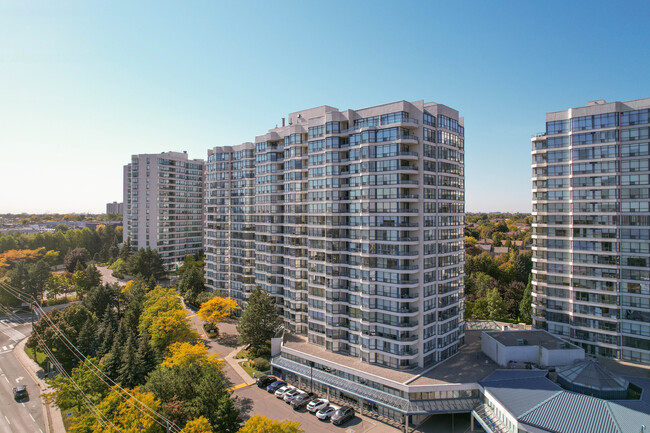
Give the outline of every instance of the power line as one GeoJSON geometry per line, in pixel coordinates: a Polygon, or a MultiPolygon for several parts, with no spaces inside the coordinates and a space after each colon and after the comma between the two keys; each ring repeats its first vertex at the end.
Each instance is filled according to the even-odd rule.
{"type": "MultiPolygon", "coordinates": [[[[105,421],[111,424],[115,430],[120,431],[106,416],[101,413],[101,412],[87,395],[65,370],[54,354],[52,352],[46,345],[36,331],[32,329],[33,335],[37,338],[37,343],[52,362],[56,370],[73,384],[81,394],[85,404],[88,408],[96,417],[104,429],[106,425],[105,421]]],[[[20,321],[21,319],[7,307],[0,304],[0,308],[5,311],[6,314],[16,320],[20,321]]]]}
{"type": "Polygon", "coordinates": [[[122,392],[126,394],[149,411],[149,414],[136,404],[128,401],[128,397],[125,401],[163,427],[173,432],[181,432],[181,429],[172,421],[167,418],[138,399],[107,375],[97,366],[91,361],[71,342],[54,322],[53,322],[42,308],[36,301],[34,297],[25,293],[2,282],[2,286],[13,293],[16,297],[24,302],[30,301],[24,299],[25,296],[29,296],[35,301],[29,302],[33,305],[33,308],[39,310],[43,318],[56,330],[55,334],[79,361],[84,362],[88,362],[96,371],[90,370],[109,387],[116,386],[122,392]],[[164,421],[164,424],[154,417],[155,416],[164,421]],[[112,385],[108,383],[104,378],[108,380],[112,385]],[[100,375],[104,376],[103,379],[100,375]]]}

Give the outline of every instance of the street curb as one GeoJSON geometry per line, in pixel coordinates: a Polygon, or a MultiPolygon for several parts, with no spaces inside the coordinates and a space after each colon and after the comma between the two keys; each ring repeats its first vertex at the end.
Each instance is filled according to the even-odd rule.
{"type": "Polygon", "coordinates": [[[35,362],[28,357],[24,350],[24,348],[29,337],[27,337],[16,344],[12,352],[15,358],[17,359],[24,369],[36,383],[40,390],[43,412],[45,428],[45,433],[66,433],[60,410],[54,404],[49,405],[41,395],[51,390],[50,386],[43,380],[38,377],[35,371],[42,370],[35,362]],[[59,422],[57,422],[57,413],[59,422]]]}

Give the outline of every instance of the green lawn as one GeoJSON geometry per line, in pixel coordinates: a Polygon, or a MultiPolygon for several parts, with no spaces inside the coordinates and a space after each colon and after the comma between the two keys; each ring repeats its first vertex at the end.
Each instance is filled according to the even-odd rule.
{"type": "Polygon", "coordinates": [[[235,359],[249,359],[249,354],[247,350],[243,349],[235,355],[235,359]]]}
{"type": "MultiPolygon", "coordinates": [[[[41,368],[45,369],[47,366],[45,362],[47,358],[46,355],[42,352],[38,351],[37,350],[36,355],[37,362],[41,368]]],[[[30,359],[34,359],[33,351],[32,349],[25,346],[25,352],[29,357],[30,359]]]]}
{"type": "Polygon", "coordinates": [[[253,367],[251,366],[249,361],[244,361],[239,363],[246,372],[253,378],[255,373],[262,373],[253,367]]]}

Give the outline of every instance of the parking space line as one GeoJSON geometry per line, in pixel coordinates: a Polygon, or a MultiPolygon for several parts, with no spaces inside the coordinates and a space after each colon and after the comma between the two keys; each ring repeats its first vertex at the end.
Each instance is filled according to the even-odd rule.
{"type": "Polygon", "coordinates": [[[232,391],[243,388],[251,385],[244,383],[240,383],[242,384],[239,384],[229,388],[227,388],[227,391],[232,391]]]}

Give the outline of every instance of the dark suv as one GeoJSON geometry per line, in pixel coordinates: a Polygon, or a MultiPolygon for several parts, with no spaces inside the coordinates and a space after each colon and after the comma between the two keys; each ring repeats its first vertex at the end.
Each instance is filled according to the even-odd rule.
{"type": "Polygon", "coordinates": [[[15,400],[18,401],[28,398],[28,393],[26,387],[23,385],[19,385],[13,388],[13,395],[15,400]]]}
{"type": "Polygon", "coordinates": [[[257,386],[264,389],[269,385],[278,380],[276,377],[272,376],[264,376],[257,379],[257,386]]]}
{"type": "Polygon", "coordinates": [[[334,425],[340,425],[351,419],[355,417],[355,412],[353,408],[348,406],[344,406],[339,409],[332,415],[331,420],[334,425]]]}
{"type": "Polygon", "coordinates": [[[276,381],[272,383],[266,387],[267,392],[272,393],[273,393],[283,386],[285,386],[287,383],[284,381],[280,380],[276,380],[276,381]]]}

